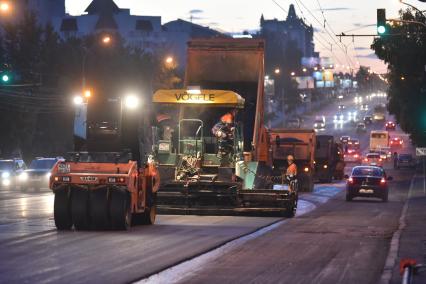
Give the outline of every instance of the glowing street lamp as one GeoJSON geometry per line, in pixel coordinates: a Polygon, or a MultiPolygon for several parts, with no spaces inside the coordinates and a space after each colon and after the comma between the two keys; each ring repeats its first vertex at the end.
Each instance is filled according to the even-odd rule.
{"type": "Polygon", "coordinates": [[[111,38],[109,35],[106,35],[102,37],[102,43],[106,45],[110,44],[112,39],[111,38]]]}
{"type": "Polygon", "coordinates": [[[305,68],[303,68],[302,71],[305,72],[308,70],[305,68]]]}
{"type": "Polygon", "coordinates": [[[295,76],[295,72],[291,72],[291,74],[290,72],[291,76],[295,76]]]}
{"type": "Polygon", "coordinates": [[[0,2],[0,10],[2,13],[6,13],[10,11],[10,7],[11,8],[9,3],[4,1],[0,2]]]}
{"type": "Polygon", "coordinates": [[[280,69],[279,68],[275,68],[274,73],[278,75],[279,73],[280,75],[280,69]]]}
{"type": "Polygon", "coordinates": [[[168,65],[169,64],[173,63],[174,60],[173,57],[169,56],[167,57],[166,57],[165,61],[168,65]]]}
{"type": "Polygon", "coordinates": [[[89,98],[90,98],[92,94],[91,90],[85,90],[84,93],[84,97],[89,98]]]}

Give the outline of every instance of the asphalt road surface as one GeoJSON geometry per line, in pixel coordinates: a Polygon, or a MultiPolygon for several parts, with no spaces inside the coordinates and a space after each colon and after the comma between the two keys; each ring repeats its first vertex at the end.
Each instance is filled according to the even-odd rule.
{"type": "MultiPolygon", "coordinates": [[[[136,281],[155,274],[210,251],[232,241],[282,220],[277,218],[190,216],[159,216],[156,225],[133,227],[129,232],[79,232],[75,231],[57,232],[53,220],[53,196],[49,191],[21,193],[3,188],[0,192],[0,283],[89,283],[126,283],[136,281]]],[[[296,218],[280,223],[266,233],[248,241],[201,266],[194,267],[177,277],[166,279],[165,283],[170,282],[215,283],[219,282],[236,283],[251,282],[264,283],[374,283],[380,278],[392,234],[398,225],[398,220],[410,181],[411,172],[389,170],[396,180],[391,183],[390,203],[362,199],[349,203],[344,201],[344,184],[340,182],[316,186],[315,192],[302,195],[296,218]]],[[[353,127],[347,123],[336,129],[330,124],[325,132],[338,136],[346,134],[356,137],[353,127]]],[[[305,124],[316,115],[331,117],[336,113],[338,103],[328,106],[305,120],[305,124]]],[[[359,135],[363,149],[367,147],[368,137],[367,133],[359,135]]],[[[372,126],[381,129],[383,125],[372,126]]]]}

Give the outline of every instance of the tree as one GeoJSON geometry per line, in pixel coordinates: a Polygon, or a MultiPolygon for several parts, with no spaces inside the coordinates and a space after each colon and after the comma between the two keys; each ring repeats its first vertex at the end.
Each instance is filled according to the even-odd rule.
{"type": "MultiPolygon", "coordinates": [[[[389,83],[388,100],[388,109],[390,113],[395,115],[397,121],[403,130],[409,134],[414,144],[421,146],[426,146],[426,75],[425,71],[426,59],[426,39],[425,28],[421,25],[409,23],[391,25],[388,28],[390,34],[375,39],[371,47],[379,58],[385,61],[388,65],[388,74],[387,78],[389,83]]],[[[414,21],[426,23],[426,19],[423,14],[412,9],[400,10],[400,19],[404,21],[414,21]]]]}

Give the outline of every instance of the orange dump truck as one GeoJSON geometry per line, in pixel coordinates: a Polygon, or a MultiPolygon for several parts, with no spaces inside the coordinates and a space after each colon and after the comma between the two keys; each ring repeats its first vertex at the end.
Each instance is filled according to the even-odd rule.
{"type": "Polygon", "coordinates": [[[282,172],[287,168],[287,155],[294,155],[296,165],[298,166],[298,178],[300,191],[313,191],[315,168],[314,163],[316,139],[315,131],[312,129],[272,129],[269,131],[272,150],[272,156],[275,176],[282,172]]]}

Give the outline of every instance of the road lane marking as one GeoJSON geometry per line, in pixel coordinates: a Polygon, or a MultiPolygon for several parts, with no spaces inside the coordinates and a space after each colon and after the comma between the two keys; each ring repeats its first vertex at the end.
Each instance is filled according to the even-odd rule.
{"type": "Polygon", "coordinates": [[[407,198],[403,207],[401,215],[399,219],[399,225],[397,231],[395,231],[392,237],[387,257],[385,262],[385,266],[382,273],[379,283],[384,284],[389,283],[392,277],[394,267],[396,263],[398,257],[399,247],[399,243],[402,232],[406,226],[406,216],[408,208],[409,201],[412,194],[413,185],[417,177],[415,174],[411,180],[407,198]]]}

